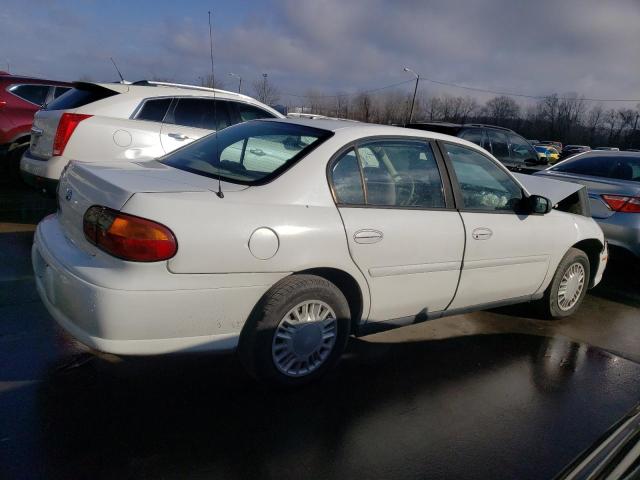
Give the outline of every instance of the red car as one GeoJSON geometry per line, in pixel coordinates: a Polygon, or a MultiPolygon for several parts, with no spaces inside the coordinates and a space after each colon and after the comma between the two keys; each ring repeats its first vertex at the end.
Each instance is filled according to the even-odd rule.
{"type": "Polygon", "coordinates": [[[72,87],[70,83],[10,75],[6,72],[0,71],[0,155],[6,154],[5,167],[9,167],[12,173],[17,173],[21,155],[29,147],[30,133],[34,115],[42,106],[64,93],[72,87]]]}

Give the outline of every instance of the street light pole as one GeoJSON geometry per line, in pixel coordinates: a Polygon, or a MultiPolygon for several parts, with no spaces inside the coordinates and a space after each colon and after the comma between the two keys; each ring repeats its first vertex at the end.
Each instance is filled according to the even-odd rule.
{"type": "Polygon", "coordinates": [[[238,87],[238,93],[241,93],[242,79],[243,78],[239,75],[234,73],[229,72],[228,75],[233,77],[238,78],[239,82],[238,87]]]}
{"type": "Polygon", "coordinates": [[[407,123],[411,123],[412,119],[415,101],[419,81],[420,77],[416,72],[411,69],[407,67],[403,67],[405,72],[409,72],[415,75],[416,79],[412,101],[410,110],[409,119],[407,123]]]}

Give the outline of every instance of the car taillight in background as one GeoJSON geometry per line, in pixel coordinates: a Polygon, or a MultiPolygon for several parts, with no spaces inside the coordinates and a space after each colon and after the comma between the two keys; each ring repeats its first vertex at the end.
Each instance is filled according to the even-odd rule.
{"type": "Polygon", "coordinates": [[[131,261],[150,262],[166,260],[174,256],[177,251],[177,241],[172,231],[165,226],[156,222],[136,216],[126,214],[101,206],[92,206],[85,213],[83,220],[83,230],[87,240],[109,254],[122,259],[131,261]]]}
{"type": "Polygon", "coordinates": [[[623,196],[615,195],[602,195],[602,198],[611,210],[618,212],[633,213],[640,213],[640,197],[623,196]]]}
{"type": "Polygon", "coordinates": [[[65,113],[62,115],[58,124],[53,146],[53,155],[56,156],[62,155],[67,144],[71,136],[79,123],[84,120],[91,117],[92,115],[65,113]]]}

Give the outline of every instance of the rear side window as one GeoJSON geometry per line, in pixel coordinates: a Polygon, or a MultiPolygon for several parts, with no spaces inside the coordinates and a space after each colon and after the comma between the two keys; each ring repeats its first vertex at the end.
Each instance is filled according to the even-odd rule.
{"type": "Polygon", "coordinates": [[[96,88],[73,88],[64,93],[47,105],[46,110],[60,110],[75,109],[102,99],[117,95],[118,93],[112,90],[96,86],[96,88]]]}
{"type": "Polygon", "coordinates": [[[339,158],[333,166],[331,173],[333,185],[333,190],[338,204],[349,205],[361,205],[365,203],[364,197],[364,193],[358,160],[354,150],[350,149],[339,158]]]}
{"type": "Polygon", "coordinates": [[[54,93],[53,96],[54,99],[57,98],[71,89],[70,87],[55,87],[54,93]]]}
{"type": "Polygon", "coordinates": [[[137,114],[135,118],[139,120],[144,120],[158,122],[162,122],[168,109],[171,104],[172,98],[163,98],[161,99],[150,99],[145,101],[142,107],[137,114]]]}
{"type": "Polygon", "coordinates": [[[462,138],[478,145],[484,147],[483,140],[483,130],[479,128],[472,128],[464,131],[460,136],[462,138]]]}
{"type": "Polygon", "coordinates": [[[172,123],[179,125],[210,130],[222,130],[231,124],[227,102],[217,100],[197,98],[180,98],[174,110],[172,123]]]}
{"type": "Polygon", "coordinates": [[[274,118],[274,115],[266,111],[256,107],[242,103],[236,103],[241,121],[246,121],[265,118],[274,118]]]}
{"type": "Polygon", "coordinates": [[[601,177],[614,179],[640,182],[640,157],[630,156],[610,156],[590,155],[588,156],[582,156],[562,163],[553,168],[554,171],[601,177]]]}
{"type": "Polygon", "coordinates": [[[352,149],[343,155],[332,168],[332,180],[336,201],[340,204],[365,204],[375,206],[435,208],[445,208],[445,202],[442,182],[434,154],[429,143],[415,141],[381,140],[357,147],[357,163],[353,161],[356,157],[352,149]],[[362,189],[361,178],[364,179],[364,199],[361,193],[362,189]]]}
{"type": "Polygon", "coordinates": [[[15,85],[9,88],[9,91],[20,98],[27,101],[40,106],[44,104],[46,100],[50,87],[46,85],[39,85],[28,84],[24,85],[15,85]]]}
{"type": "Polygon", "coordinates": [[[491,151],[495,157],[502,161],[507,161],[510,159],[508,142],[507,137],[504,133],[499,131],[488,129],[486,132],[490,140],[491,144],[491,151]]]}

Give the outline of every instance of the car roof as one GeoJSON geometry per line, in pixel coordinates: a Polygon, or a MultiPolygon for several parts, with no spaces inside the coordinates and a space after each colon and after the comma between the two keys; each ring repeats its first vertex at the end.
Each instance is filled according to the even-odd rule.
{"type": "Polygon", "coordinates": [[[274,122],[278,122],[311,127],[333,132],[349,132],[359,136],[360,138],[368,136],[388,136],[421,137],[430,139],[448,141],[473,147],[474,149],[483,150],[478,145],[458,137],[442,133],[402,127],[387,125],[358,122],[351,120],[342,119],[322,118],[313,119],[305,118],[275,118],[273,119],[261,119],[255,121],[274,122]]]}
{"type": "Polygon", "coordinates": [[[18,76],[14,75],[4,72],[0,72],[0,81],[12,83],[25,83],[44,84],[66,86],[71,86],[71,83],[62,81],[38,78],[26,76],[18,76]]]}

